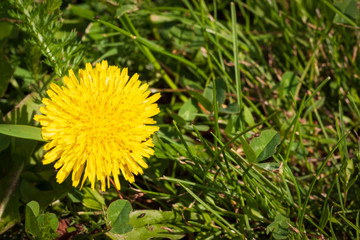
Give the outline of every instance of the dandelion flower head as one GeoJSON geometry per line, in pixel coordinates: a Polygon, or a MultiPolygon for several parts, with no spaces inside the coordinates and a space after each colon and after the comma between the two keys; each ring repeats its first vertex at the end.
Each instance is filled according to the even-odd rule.
{"type": "Polygon", "coordinates": [[[138,74],[134,74],[129,80],[127,67],[122,70],[115,66],[108,66],[107,61],[102,61],[93,68],[90,63],[86,63],[86,68],[79,70],[79,81],[71,69],[68,76],[63,77],[65,86],[61,87],[56,84],[52,83],[47,93],[50,98],[43,98],[42,102],[45,106],[40,108],[41,115],[37,115],[33,118],[41,123],[42,129],[42,137],[49,142],[43,147],[48,152],[44,155],[43,164],[48,164],[56,161],[54,167],[58,170],[56,178],[60,184],[71,174],[72,186],[78,186],[82,178],[81,187],[88,178],[93,189],[97,180],[101,182],[101,190],[106,191],[106,185],[110,187],[109,176],[113,176],[116,188],[120,189],[119,175],[122,174],[125,179],[131,183],[134,182],[134,175],[143,174],[143,168],[148,168],[143,158],[147,158],[154,154],[152,136],[159,128],[151,124],[157,123],[151,118],[160,112],[158,106],[155,102],[161,97],[159,93],[150,96],[147,83],[142,84],[138,79],[138,74]]]}

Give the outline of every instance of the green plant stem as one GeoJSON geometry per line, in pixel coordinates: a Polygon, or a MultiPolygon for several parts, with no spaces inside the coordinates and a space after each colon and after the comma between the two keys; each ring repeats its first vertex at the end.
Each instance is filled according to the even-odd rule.
{"type": "Polygon", "coordinates": [[[234,2],[231,2],[231,12],[232,26],[233,46],[233,52],[235,71],[236,88],[237,96],[237,101],[241,111],[242,107],[242,99],[241,86],[240,73],[238,63],[239,65],[238,56],[239,52],[238,51],[238,45],[237,26],[236,27],[237,22],[236,11],[234,2]]]}

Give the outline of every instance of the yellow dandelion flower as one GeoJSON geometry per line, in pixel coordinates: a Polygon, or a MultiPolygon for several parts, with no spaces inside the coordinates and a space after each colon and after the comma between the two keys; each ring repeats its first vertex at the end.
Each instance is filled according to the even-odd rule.
{"type": "Polygon", "coordinates": [[[142,168],[147,168],[144,157],[148,158],[154,153],[151,135],[159,129],[157,126],[148,125],[156,123],[151,117],[159,113],[159,106],[155,103],[160,97],[159,92],[149,97],[148,84],[142,84],[138,79],[138,74],[134,74],[129,80],[127,67],[121,70],[115,66],[108,66],[107,61],[102,61],[93,69],[90,63],[86,63],[86,68],[79,70],[79,81],[71,69],[68,76],[64,77],[65,86],[61,87],[53,83],[47,93],[50,98],[45,98],[41,101],[46,105],[40,108],[40,112],[45,115],[37,115],[33,118],[42,125],[42,137],[50,142],[43,147],[48,151],[44,156],[43,165],[56,161],[54,167],[58,170],[56,178],[60,184],[72,173],[72,182],[74,187],[78,186],[82,177],[81,187],[87,178],[91,182],[91,186],[94,190],[96,179],[100,181],[102,191],[106,191],[106,184],[110,187],[109,176],[113,175],[116,188],[120,190],[120,184],[118,176],[120,172],[128,182],[134,182],[134,175],[143,174],[142,168]]]}

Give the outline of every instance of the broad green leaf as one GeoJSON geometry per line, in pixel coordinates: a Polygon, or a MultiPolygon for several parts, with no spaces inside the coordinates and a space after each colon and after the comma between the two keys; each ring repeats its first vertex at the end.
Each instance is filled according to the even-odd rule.
{"type": "Polygon", "coordinates": [[[14,137],[28,139],[46,142],[47,141],[43,139],[41,135],[41,128],[36,127],[32,126],[23,125],[9,124],[0,124],[0,134],[2,134],[14,137]]]}
{"type": "Polygon", "coordinates": [[[254,126],[255,124],[255,122],[252,114],[249,108],[244,105],[243,112],[245,122],[249,125],[247,126],[254,126]]]}
{"type": "Polygon", "coordinates": [[[4,95],[10,80],[12,76],[14,71],[11,66],[7,59],[2,51],[0,51],[0,98],[4,95]]]}
{"type": "Polygon", "coordinates": [[[259,162],[267,159],[275,153],[277,145],[281,142],[280,136],[276,131],[272,130],[265,130],[263,131],[262,131],[260,136],[255,138],[251,140],[250,145],[251,147],[254,151],[256,155],[256,162],[259,162]]]}
{"type": "Polygon", "coordinates": [[[148,210],[138,210],[140,211],[135,211],[130,214],[130,219],[129,223],[134,227],[132,231],[121,235],[108,232],[107,235],[112,239],[142,240],[154,238],[169,239],[180,239],[184,237],[184,229],[188,226],[184,226],[182,220],[183,222],[181,215],[173,212],[168,211],[148,210]],[[181,227],[177,226],[180,224],[181,227]]]}
{"type": "Polygon", "coordinates": [[[39,214],[40,208],[39,204],[35,201],[31,201],[26,205],[25,212],[25,230],[31,234],[35,236],[39,236],[40,234],[40,229],[37,221],[37,217],[39,214]]]}
{"type": "Polygon", "coordinates": [[[231,115],[230,118],[229,118],[225,128],[225,133],[226,131],[227,135],[231,135],[230,136],[236,132],[236,130],[233,123],[234,122],[236,117],[235,115],[231,115]]]}
{"type": "Polygon", "coordinates": [[[69,8],[70,10],[73,14],[83,18],[85,18],[92,21],[95,18],[96,14],[95,12],[86,7],[82,7],[76,6],[72,4],[69,4],[68,10],[69,8]]]}
{"type": "Polygon", "coordinates": [[[186,124],[186,122],[182,117],[177,114],[174,113],[170,111],[168,111],[170,115],[173,119],[178,125],[182,126],[186,124]]]}
{"type": "Polygon", "coordinates": [[[178,115],[182,117],[185,121],[193,121],[195,118],[198,111],[197,107],[196,106],[197,102],[194,98],[190,98],[183,104],[178,113],[178,115]]]}
{"type": "Polygon", "coordinates": [[[33,179],[37,176],[34,173],[32,177],[28,172],[29,178],[22,178],[19,185],[21,196],[21,201],[27,202],[35,199],[42,209],[46,208],[49,204],[62,197],[66,196],[67,192],[71,189],[71,182],[67,180],[61,184],[57,183],[54,177],[49,181],[42,183],[42,186],[46,189],[39,189],[36,183],[40,182],[42,178],[38,179],[33,179]]]}
{"type": "MultiPolygon", "coordinates": [[[[93,22],[87,26],[87,33],[85,37],[84,35],[84,40],[82,40],[86,42],[89,41],[96,41],[104,39],[112,35],[107,33],[99,22],[93,22]]],[[[103,53],[102,57],[104,57],[104,54],[106,53],[103,53]]],[[[111,33],[114,34],[118,34],[116,33],[111,33]]]]}
{"type": "Polygon", "coordinates": [[[118,49],[116,48],[111,48],[99,57],[99,60],[103,60],[108,58],[112,56],[118,55],[118,49]]]}
{"type": "Polygon", "coordinates": [[[72,190],[68,193],[68,197],[70,198],[72,202],[76,203],[81,202],[83,201],[84,195],[83,193],[74,188],[72,188],[72,190]]]}
{"type": "Polygon", "coordinates": [[[84,192],[83,199],[83,203],[86,207],[97,210],[102,210],[105,205],[105,201],[103,197],[96,191],[92,190],[92,189],[87,187],[83,187],[82,190],[83,194],[84,192]]]}
{"type": "Polygon", "coordinates": [[[40,212],[40,206],[36,201],[32,201],[30,202],[26,205],[26,206],[28,210],[32,210],[31,211],[34,215],[35,217],[39,217],[38,216],[40,212]]]}
{"type": "Polygon", "coordinates": [[[9,22],[3,21],[1,22],[0,23],[0,30],[1,28],[0,35],[0,41],[10,36],[14,25],[9,22]]]}
{"type": "Polygon", "coordinates": [[[31,201],[26,205],[25,216],[25,228],[28,232],[36,237],[36,239],[41,239],[48,240],[55,239],[59,235],[56,231],[58,227],[59,223],[58,219],[54,213],[47,213],[39,215],[40,209],[40,205],[35,201],[31,201]]]}
{"type": "Polygon", "coordinates": [[[246,157],[249,162],[254,162],[256,160],[256,156],[257,157],[255,152],[254,151],[254,150],[243,137],[240,137],[240,140],[242,144],[243,149],[245,153],[246,157]]]}
{"type": "Polygon", "coordinates": [[[198,65],[202,65],[206,63],[206,58],[204,56],[203,51],[200,50],[202,49],[198,49],[198,51],[196,51],[196,53],[193,58],[192,61],[193,63],[198,65]]]}
{"type": "Polygon", "coordinates": [[[269,225],[268,225],[266,233],[269,234],[271,231],[272,233],[272,237],[275,239],[288,239],[288,235],[290,234],[289,223],[291,223],[289,218],[286,217],[280,214],[277,214],[273,222],[269,225]]]}
{"type": "Polygon", "coordinates": [[[167,23],[168,22],[176,21],[175,19],[168,16],[163,15],[151,14],[150,17],[150,21],[155,24],[167,23]]]}
{"type": "Polygon", "coordinates": [[[55,214],[54,213],[50,213],[46,212],[48,213],[42,214],[37,218],[38,224],[41,230],[41,239],[50,239],[48,240],[55,239],[59,235],[56,231],[58,227],[59,223],[59,222],[55,214]]]}
{"type": "Polygon", "coordinates": [[[26,83],[26,85],[31,85],[29,84],[35,83],[35,80],[34,80],[32,75],[31,72],[25,69],[18,67],[16,67],[14,72],[14,76],[17,77],[18,77],[24,80],[24,83],[26,83]]]}
{"type": "MultiPolygon", "coordinates": [[[[4,209],[4,210],[1,216],[0,227],[0,235],[5,232],[9,229],[11,228],[17,223],[21,221],[21,214],[20,216],[19,209],[21,205],[22,205],[19,200],[20,198],[18,188],[17,190],[16,188],[14,192],[9,192],[7,188],[0,188],[0,209],[4,209]],[[7,203],[6,203],[4,199],[9,196],[9,199],[7,203]]],[[[1,179],[0,180],[0,186],[8,186],[12,184],[12,179],[8,177],[10,175],[6,175],[1,179]]],[[[12,172],[11,170],[10,174],[14,174],[13,170],[12,172]]]]}
{"type": "MultiPolygon", "coordinates": [[[[11,140],[11,147],[6,150],[7,151],[0,152],[0,163],[2,167],[2,174],[0,174],[0,208],[3,212],[0,210],[1,219],[0,224],[0,234],[10,228],[17,223],[21,221],[20,211],[19,207],[21,206],[20,200],[24,203],[29,202],[36,199],[32,198],[25,200],[19,197],[23,195],[20,192],[20,188],[18,182],[23,177],[19,175],[22,173],[24,164],[30,156],[34,151],[35,145],[38,143],[32,140],[16,138],[11,140]]],[[[11,137],[0,134],[0,136],[3,136],[7,138],[11,138],[11,137]]],[[[24,210],[21,211],[23,214],[24,210]]],[[[0,143],[2,140],[0,138],[0,143]]]]}
{"type": "Polygon", "coordinates": [[[211,112],[213,108],[212,103],[213,102],[211,102],[205,97],[201,94],[195,91],[189,90],[188,91],[192,96],[198,100],[199,104],[200,104],[207,110],[211,112]]]}
{"type": "Polygon", "coordinates": [[[10,141],[11,139],[10,137],[6,135],[0,134],[0,152],[4,150],[10,145],[10,141]]]}
{"type": "MultiPolygon", "coordinates": [[[[334,2],[334,6],[340,10],[343,14],[353,20],[357,19],[358,15],[357,2],[356,0],[344,0],[342,1],[336,1],[334,2]]],[[[338,14],[336,14],[333,20],[334,23],[348,24],[348,21],[338,14]]]]}
{"type": "Polygon", "coordinates": [[[12,111],[8,112],[5,116],[5,123],[9,124],[24,125],[28,125],[32,126],[35,121],[33,120],[34,114],[41,114],[39,110],[40,106],[40,104],[35,102],[34,99],[40,99],[39,94],[35,92],[28,94],[12,111]]]}
{"type": "MultiPolygon", "coordinates": [[[[0,227],[0,234],[8,229],[15,224],[23,219],[26,214],[26,207],[23,209],[19,208],[21,205],[20,201],[26,203],[35,200],[42,206],[38,198],[30,197],[26,199],[21,191],[21,183],[24,179],[24,175],[21,175],[17,182],[16,177],[22,174],[24,163],[28,163],[31,155],[33,154],[38,142],[32,140],[20,138],[12,138],[7,135],[0,134],[0,145],[6,146],[8,141],[3,138],[4,137],[11,141],[11,147],[4,151],[0,152],[0,161],[3,171],[0,178],[0,208],[5,209],[1,216],[0,227]],[[4,198],[10,198],[7,202],[4,198]],[[21,218],[20,213],[24,214],[21,218]]],[[[35,93],[31,93],[24,98],[14,109],[7,114],[4,119],[6,123],[30,125],[33,121],[33,115],[38,109],[39,104],[35,104],[33,100],[35,96],[39,96],[35,93]]],[[[57,198],[53,195],[41,193],[38,197],[46,195],[52,198],[57,198]]],[[[33,186],[33,183],[28,185],[33,186]]]]}
{"type": "Polygon", "coordinates": [[[192,89],[203,90],[203,86],[199,81],[198,83],[197,79],[189,79],[183,76],[178,76],[180,77],[179,80],[181,83],[183,85],[188,87],[188,89],[192,89]]]}
{"type": "Polygon", "coordinates": [[[274,171],[278,169],[279,169],[280,165],[279,163],[273,162],[268,162],[264,163],[258,163],[255,165],[267,171],[274,171]]]}
{"type": "Polygon", "coordinates": [[[138,8],[136,5],[132,4],[121,4],[119,8],[116,9],[116,12],[115,17],[118,18],[119,18],[124,14],[128,12],[131,12],[137,10],[138,8]]]}
{"type": "Polygon", "coordinates": [[[130,221],[129,223],[135,227],[144,226],[148,224],[153,224],[171,222],[179,221],[182,219],[180,215],[178,215],[172,211],[168,211],[150,210],[139,210],[137,211],[133,211],[130,215],[130,221]]]}
{"type": "Polygon", "coordinates": [[[57,230],[59,222],[55,214],[54,213],[50,213],[46,212],[48,213],[42,214],[39,216],[38,217],[38,223],[43,226],[47,226],[51,229],[55,231],[57,230]]]}
{"type": "Polygon", "coordinates": [[[279,96],[282,98],[289,96],[290,94],[295,95],[296,90],[298,83],[299,85],[299,80],[295,73],[293,72],[285,72],[282,76],[282,77],[279,90],[279,96]]]}
{"type": "Polygon", "coordinates": [[[128,232],[132,230],[133,227],[129,224],[129,215],[132,209],[131,205],[130,205],[129,201],[125,200],[118,200],[116,201],[111,203],[108,208],[107,211],[107,220],[112,228],[111,231],[112,232],[119,234],[123,234],[128,232]]]}
{"type": "Polygon", "coordinates": [[[122,239],[131,240],[137,240],[160,239],[167,239],[174,240],[183,239],[185,235],[184,232],[183,228],[180,227],[176,225],[169,223],[165,223],[167,224],[157,224],[144,226],[136,228],[132,231],[125,234],[121,234],[121,235],[113,233],[111,231],[106,233],[106,235],[112,239],[117,239],[118,240],[122,239]]]}
{"type": "Polygon", "coordinates": [[[219,111],[220,113],[231,114],[239,113],[240,111],[240,109],[239,104],[235,103],[233,103],[226,106],[228,107],[224,108],[223,106],[220,106],[219,111]]]}
{"type": "Polygon", "coordinates": [[[244,212],[251,218],[254,220],[259,221],[263,221],[264,219],[264,217],[259,210],[251,207],[247,205],[244,208],[244,212]]]}
{"type": "MultiPolygon", "coordinates": [[[[216,100],[220,106],[224,103],[226,96],[226,85],[225,81],[221,78],[216,78],[215,82],[216,86],[216,90],[215,88],[216,94],[216,100]]],[[[203,94],[212,104],[213,102],[213,82],[210,82],[204,91],[204,94],[203,94]]]]}
{"type": "Polygon", "coordinates": [[[217,77],[215,81],[216,87],[216,99],[220,106],[224,103],[226,98],[226,94],[227,88],[225,80],[221,77],[217,77]]]}

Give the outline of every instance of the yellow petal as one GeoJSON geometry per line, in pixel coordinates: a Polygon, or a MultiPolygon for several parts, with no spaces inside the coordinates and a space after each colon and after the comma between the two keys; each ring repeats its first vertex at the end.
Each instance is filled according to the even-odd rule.
{"type": "Polygon", "coordinates": [[[149,97],[150,93],[148,84],[140,82],[138,73],[129,78],[127,68],[121,69],[115,66],[109,66],[107,61],[102,61],[93,68],[89,62],[84,69],[79,69],[79,80],[71,69],[63,81],[65,86],[60,87],[54,83],[50,84],[50,88],[47,92],[49,97],[42,100],[46,107],[41,107],[40,112],[44,115],[35,115],[34,120],[38,121],[42,127],[42,134],[43,138],[51,141],[43,147],[48,151],[44,156],[43,163],[48,164],[55,161],[54,167],[58,169],[57,182],[63,182],[71,173],[73,186],[83,185],[88,179],[93,189],[98,181],[101,185],[101,190],[105,191],[110,184],[109,178],[113,176],[116,189],[121,189],[119,178],[120,173],[130,183],[135,181],[134,175],[143,174],[143,169],[148,167],[144,159],[154,154],[151,136],[154,132],[158,131],[159,127],[151,125],[157,123],[151,118],[160,111],[156,102],[160,97],[159,92],[149,97]]]}

